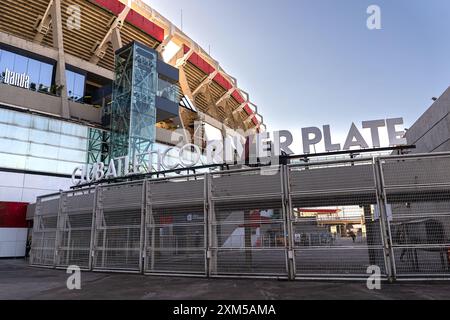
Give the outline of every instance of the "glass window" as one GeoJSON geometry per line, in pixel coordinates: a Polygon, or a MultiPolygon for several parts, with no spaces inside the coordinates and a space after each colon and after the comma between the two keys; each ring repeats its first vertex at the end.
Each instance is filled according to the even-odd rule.
{"type": "Polygon", "coordinates": [[[27,73],[28,65],[28,58],[20,55],[15,54],[14,61],[14,66],[13,71],[20,74],[27,73]]]}
{"type": "Polygon", "coordinates": [[[49,121],[49,130],[56,133],[60,133],[61,131],[62,122],[57,120],[51,119],[49,121]]]}
{"type": "Polygon", "coordinates": [[[32,119],[32,128],[34,128],[40,130],[47,131],[49,128],[49,118],[34,116],[32,119]]]}
{"type": "Polygon", "coordinates": [[[31,115],[23,113],[11,111],[12,120],[11,123],[20,126],[29,128],[31,125],[32,118],[31,115]]]}
{"type": "Polygon", "coordinates": [[[30,129],[30,141],[42,144],[47,144],[57,146],[59,146],[61,138],[61,135],[56,133],[45,131],[36,130],[32,129],[31,131],[30,129]]]}
{"type": "Polygon", "coordinates": [[[1,152],[15,154],[26,155],[28,151],[28,143],[26,142],[16,140],[0,138],[0,150],[1,152]]]}
{"type": "Polygon", "coordinates": [[[30,143],[30,150],[29,155],[44,158],[48,158],[57,159],[58,153],[58,147],[51,146],[42,144],[30,143]]]}
{"type": "MultiPolygon", "coordinates": [[[[74,150],[62,148],[60,148],[58,154],[58,158],[59,160],[70,161],[78,160],[82,161],[83,159],[87,159],[87,155],[85,151],[74,150]]],[[[72,167],[72,171],[73,169],[75,167],[72,167]]]]}
{"type": "Polygon", "coordinates": [[[26,157],[21,155],[8,154],[4,153],[0,153],[0,161],[2,165],[2,167],[16,169],[24,169],[25,167],[26,161],[26,157]]]}
{"type": "Polygon", "coordinates": [[[87,127],[71,123],[65,122],[63,122],[62,125],[61,133],[64,134],[81,137],[87,138],[87,127]]]}
{"type": "Polygon", "coordinates": [[[67,93],[70,100],[78,101],[82,102],[84,96],[85,86],[85,76],[81,74],[68,70],[66,70],[66,71],[67,93]]]}
{"type": "Polygon", "coordinates": [[[58,160],[54,160],[46,159],[35,157],[27,157],[26,164],[24,169],[27,170],[43,172],[54,172],[58,165],[58,160]]]}
{"type": "Polygon", "coordinates": [[[2,75],[2,79],[3,81],[4,74],[7,68],[8,69],[12,71],[14,67],[14,54],[8,51],[2,50],[1,58],[0,63],[0,71],[2,75]]]}
{"type": "Polygon", "coordinates": [[[85,76],[80,74],[75,74],[74,91],[74,93],[76,100],[79,100],[83,98],[84,96],[85,78],[85,76]]]}
{"type": "Polygon", "coordinates": [[[158,91],[157,95],[161,97],[169,100],[178,103],[179,93],[179,89],[177,85],[170,82],[165,79],[160,75],[158,79],[158,91]]]}
{"type": "Polygon", "coordinates": [[[67,92],[68,98],[72,100],[74,96],[73,88],[74,86],[75,77],[75,73],[72,72],[68,70],[66,70],[66,74],[67,92]]]}
{"type": "Polygon", "coordinates": [[[35,91],[39,88],[40,78],[40,73],[41,63],[38,61],[33,59],[29,59],[28,68],[28,74],[30,78],[30,89],[34,91],[35,91]]]}
{"type": "Polygon", "coordinates": [[[75,166],[85,163],[87,159],[88,137],[88,128],[84,126],[53,119],[46,119],[45,117],[18,112],[10,110],[0,109],[0,162],[3,167],[10,168],[55,173],[71,174],[75,166]]]}
{"type": "Polygon", "coordinates": [[[0,136],[6,138],[11,139],[15,139],[25,141],[27,141],[29,137],[30,132],[28,128],[13,126],[6,124],[0,123],[0,136]]]}
{"type": "Polygon", "coordinates": [[[53,65],[41,62],[40,71],[39,84],[43,86],[42,87],[47,89],[47,90],[51,87],[52,83],[53,73],[53,65]]]}
{"type": "Polygon", "coordinates": [[[20,74],[26,73],[30,78],[30,90],[48,93],[52,84],[53,74],[53,65],[46,63],[14,53],[5,50],[1,50],[0,61],[0,72],[2,75],[2,79],[5,71],[7,69],[20,74]]]}
{"type": "Polygon", "coordinates": [[[77,137],[71,136],[60,136],[62,137],[61,141],[62,147],[65,147],[73,149],[84,150],[86,149],[87,143],[88,143],[86,138],[77,137]]]}

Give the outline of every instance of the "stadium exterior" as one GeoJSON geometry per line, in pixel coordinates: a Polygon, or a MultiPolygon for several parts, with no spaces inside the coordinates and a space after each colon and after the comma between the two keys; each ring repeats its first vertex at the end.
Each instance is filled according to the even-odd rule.
{"type": "MultiPolygon", "coordinates": [[[[72,185],[71,178],[74,168],[99,162],[109,163],[109,159],[155,150],[162,152],[175,143],[170,139],[174,130],[183,129],[190,136],[183,138],[202,144],[204,140],[226,136],[237,129],[247,132],[259,132],[265,130],[263,122],[248,94],[237,86],[237,81],[191,39],[169,21],[141,1],[130,1],[78,0],[5,0],[0,3],[0,158],[1,176],[0,197],[3,213],[6,217],[0,226],[1,256],[24,256],[27,224],[24,219],[26,204],[35,202],[37,196],[68,189],[72,185]],[[126,60],[131,55],[134,61],[126,60]],[[134,79],[126,78],[130,73],[134,79]]],[[[35,206],[29,206],[28,220],[32,219],[35,206]]]]}
{"type": "MultiPolygon", "coordinates": [[[[5,0],[0,3],[0,177],[0,214],[7,219],[0,219],[0,256],[23,256],[27,234],[25,215],[33,222],[31,265],[40,267],[63,268],[75,265],[85,270],[216,277],[273,277],[291,279],[365,279],[376,272],[385,280],[418,279],[450,279],[450,153],[369,156],[366,149],[350,152],[350,157],[313,159],[316,155],[302,155],[295,164],[284,161],[268,166],[249,164],[174,172],[153,170],[153,152],[165,155],[167,168],[180,159],[167,151],[180,141],[203,151],[211,140],[232,138],[264,132],[265,127],[256,107],[234,78],[192,40],[161,15],[141,1],[109,0],[5,0]],[[141,175],[127,175],[128,167],[137,158],[141,175]],[[118,179],[101,180],[111,170],[118,179]],[[82,183],[78,185],[72,181],[75,175],[82,183]]],[[[424,126],[419,122],[405,138],[423,137],[424,126]]],[[[438,115],[447,115],[445,95],[436,102],[438,115]]],[[[434,125],[427,134],[435,142],[434,125]]],[[[358,131],[354,124],[350,132],[358,131]]]]}

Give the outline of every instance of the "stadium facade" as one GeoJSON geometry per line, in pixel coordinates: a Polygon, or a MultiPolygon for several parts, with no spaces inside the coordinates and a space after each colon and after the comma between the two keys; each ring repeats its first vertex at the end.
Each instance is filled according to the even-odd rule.
{"type": "MultiPolygon", "coordinates": [[[[231,76],[196,43],[163,16],[141,1],[109,0],[5,0],[0,3],[0,175],[0,198],[4,215],[11,217],[0,222],[0,256],[24,256],[26,237],[23,220],[28,202],[33,204],[38,196],[68,189],[72,184],[71,176],[75,167],[101,162],[108,163],[109,159],[126,156],[134,157],[150,150],[164,151],[175,143],[171,140],[172,132],[182,129],[190,134],[185,139],[200,142],[219,137],[223,138],[238,129],[247,132],[258,132],[266,130],[262,118],[246,92],[238,87],[236,79],[231,76]]],[[[31,205],[28,211],[29,218],[34,209],[31,205]]]]}
{"type": "MultiPolygon", "coordinates": [[[[149,6],[140,1],[110,0],[5,0],[0,3],[0,212],[0,256],[24,256],[28,219],[33,218],[33,237],[30,263],[34,266],[64,269],[73,264],[85,270],[216,277],[272,277],[288,279],[367,279],[368,274],[378,273],[383,280],[424,279],[450,279],[450,153],[381,155],[358,140],[361,148],[342,158],[331,159],[332,154],[294,156],[280,164],[235,167],[187,174],[124,176],[137,158],[144,173],[154,166],[152,153],[162,154],[168,167],[183,158],[169,152],[178,141],[204,150],[211,140],[225,140],[265,131],[262,119],[247,93],[237,87],[237,81],[192,40],[149,6]],[[119,180],[91,181],[110,173],[119,180]],[[74,172],[83,183],[71,190],[74,172]],[[370,149],[378,154],[368,156],[370,149]]],[[[407,142],[418,145],[420,152],[443,151],[448,144],[448,90],[406,135],[407,142]]],[[[396,137],[395,118],[385,124],[396,137]]],[[[348,137],[361,135],[353,124],[348,137]]],[[[384,127],[378,119],[366,128],[384,127]]],[[[329,127],[324,126],[324,141],[329,140],[329,127]]],[[[327,151],[340,149],[336,144],[327,151]]]]}

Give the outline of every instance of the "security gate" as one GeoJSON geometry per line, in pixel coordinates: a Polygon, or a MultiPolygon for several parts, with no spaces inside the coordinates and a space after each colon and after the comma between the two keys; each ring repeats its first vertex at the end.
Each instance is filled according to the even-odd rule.
{"type": "Polygon", "coordinates": [[[293,279],[366,279],[373,272],[378,270],[385,279],[450,279],[450,153],[425,155],[380,157],[371,159],[356,159],[316,162],[270,167],[244,169],[104,185],[39,197],[36,206],[31,256],[31,265],[62,269],[74,264],[86,270],[215,277],[273,277],[293,279]]]}
{"type": "Polygon", "coordinates": [[[267,276],[288,277],[286,255],[286,244],[285,211],[283,197],[283,180],[282,167],[231,171],[211,174],[210,183],[210,245],[210,274],[214,276],[267,276]]]}
{"type": "Polygon", "coordinates": [[[194,175],[178,178],[172,178],[147,181],[147,197],[145,231],[145,273],[152,274],[173,274],[206,275],[207,270],[206,259],[206,225],[207,213],[204,201],[206,194],[206,175],[194,175]]]}
{"type": "Polygon", "coordinates": [[[142,226],[144,210],[143,206],[144,198],[144,185],[142,181],[137,183],[120,184],[101,187],[97,191],[94,249],[94,270],[140,272],[142,267],[141,254],[141,244],[143,243],[142,226]]]}
{"type": "Polygon", "coordinates": [[[91,266],[91,255],[94,199],[95,195],[95,189],[83,189],[82,191],[62,193],[60,200],[60,213],[58,221],[58,228],[56,238],[57,243],[56,248],[56,263],[57,267],[66,268],[72,265],[76,265],[83,269],[89,270],[91,266]]]}
{"type": "Polygon", "coordinates": [[[31,254],[31,264],[44,267],[55,267],[56,241],[57,228],[58,220],[58,216],[60,208],[60,201],[59,203],[60,194],[55,194],[40,198],[37,200],[34,220],[34,225],[32,246],[30,254],[31,254]]]}
{"type": "Polygon", "coordinates": [[[288,187],[290,214],[290,227],[291,243],[293,250],[295,278],[360,278],[367,277],[367,271],[370,266],[377,266],[383,275],[387,274],[383,244],[382,220],[379,213],[374,162],[371,158],[370,160],[335,161],[310,164],[292,165],[288,167],[288,187]],[[351,237],[341,232],[330,232],[330,225],[343,227],[347,234],[347,225],[360,224],[365,231],[351,237]],[[326,208],[345,208],[344,215],[326,208]]]}
{"type": "Polygon", "coordinates": [[[397,278],[410,278],[414,277],[425,278],[450,276],[450,267],[449,263],[450,247],[450,156],[422,155],[424,156],[394,157],[386,158],[381,160],[386,206],[388,213],[388,221],[391,234],[392,248],[394,260],[394,273],[397,278]]]}

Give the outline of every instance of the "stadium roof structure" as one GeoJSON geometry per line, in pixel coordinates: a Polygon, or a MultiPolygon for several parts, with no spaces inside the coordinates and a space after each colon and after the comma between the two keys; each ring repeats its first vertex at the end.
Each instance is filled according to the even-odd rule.
{"type": "MultiPolygon", "coordinates": [[[[136,40],[158,51],[167,63],[180,69],[180,79],[179,83],[181,95],[189,98],[199,112],[233,129],[264,131],[263,117],[259,115],[257,106],[250,101],[249,94],[238,87],[237,80],[224,71],[222,67],[194,41],[167,19],[141,0],[3,0],[0,5],[0,31],[46,46],[56,48],[53,42],[55,38],[52,34],[52,12],[56,1],[60,7],[62,26],[62,39],[64,54],[70,58],[68,63],[81,59],[95,65],[111,75],[114,68],[114,52],[131,41],[136,40]],[[81,29],[72,29],[66,22],[73,18],[75,5],[81,10],[81,29]]],[[[180,108],[180,116],[185,123],[183,112],[180,108]]]]}

